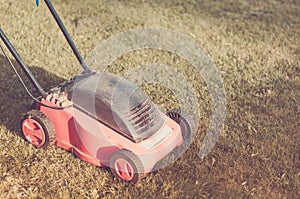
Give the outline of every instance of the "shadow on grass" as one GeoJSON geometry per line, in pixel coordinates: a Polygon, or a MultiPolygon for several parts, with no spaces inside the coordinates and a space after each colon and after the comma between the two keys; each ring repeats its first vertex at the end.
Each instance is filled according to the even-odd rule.
{"type": "MultiPolygon", "coordinates": [[[[32,101],[28,95],[24,88],[5,57],[0,54],[0,76],[1,80],[0,87],[0,109],[1,113],[0,118],[0,124],[4,126],[11,131],[19,134],[20,130],[20,122],[22,115],[26,112],[26,108],[32,101]]],[[[34,66],[30,66],[30,69],[36,78],[42,86],[46,91],[50,88],[64,81],[64,79],[53,74],[41,68],[34,66]]],[[[16,61],[12,60],[13,64],[14,64],[21,75],[26,84],[35,97],[39,96],[32,85],[19,66],[16,61]]]]}

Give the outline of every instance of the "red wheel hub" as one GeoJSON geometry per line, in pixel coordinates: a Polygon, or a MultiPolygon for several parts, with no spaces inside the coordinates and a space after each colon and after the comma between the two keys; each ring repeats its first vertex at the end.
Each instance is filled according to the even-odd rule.
{"type": "Polygon", "coordinates": [[[27,141],[28,141],[33,145],[37,147],[40,147],[45,143],[46,139],[45,133],[42,127],[39,122],[32,118],[28,118],[24,120],[22,124],[22,130],[25,137],[27,141]]]}
{"type": "Polygon", "coordinates": [[[134,175],[134,170],[131,164],[126,160],[122,158],[120,158],[116,160],[114,166],[116,168],[114,168],[119,177],[126,181],[129,181],[133,179],[134,175]]]}

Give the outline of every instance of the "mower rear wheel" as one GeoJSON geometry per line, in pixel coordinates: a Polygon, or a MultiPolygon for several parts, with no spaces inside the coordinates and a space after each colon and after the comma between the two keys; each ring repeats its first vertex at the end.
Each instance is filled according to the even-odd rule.
{"type": "Polygon", "coordinates": [[[24,115],[24,116],[21,123],[21,130],[23,135],[25,139],[26,140],[37,148],[46,148],[50,146],[55,144],[56,140],[56,136],[55,129],[52,123],[48,117],[43,113],[37,110],[32,110],[28,112],[24,115]]]}
{"type": "Polygon", "coordinates": [[[143,169],[144,171],[143,166],[141,160],[133,153],[129,151],[125,150],[121,150],[113,155],[112,156],[110,160],[110,168],[113,175],[119,179],[123,180],[124,181],[132,183],[136,183],[140,180],[143,175],[144,177],[143,169]]]}

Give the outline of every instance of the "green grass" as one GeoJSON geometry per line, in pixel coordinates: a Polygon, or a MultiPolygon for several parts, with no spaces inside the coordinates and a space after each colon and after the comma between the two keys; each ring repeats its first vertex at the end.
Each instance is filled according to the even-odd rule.
{"type": "MultiPolygon", "coordinates": [[[[109,70],[122,75],[128,68],[144,63],[161,63],[172,66],[191,81],[200,104],[201,120],[196,138],[186,153],[172,165],[146,176],[140,184],[132,185],[116,181],[107,169],[98,168],[88,164],[75,157],[70,153],[54,146],[47,150],[38,150],[26,143],[19,135],[19,122],[22,114],[30,100],[9,67],[8,63],[0,53],[1,90],[0,99],[0,198],[231,198],[295,198],[300,195],[300,148],[299,144],[300,110],[300,5],[298,1],[279,1],[274,0],[262,1],[210,1],[206,0],[170,1],[98,1],[94,0],[62,1],[52,0],[83,55],[87,56],[98,43],[115,34],[135,28],[150,27],[164,27],[187,34],[199,42],[215,62],[223,77],[227,100],[227,111],[225,125],[219,140],[212,152],[202,160],[197,156],[204,134],[208,127],[210,112],[210,100],[203,79],[192,72],[192,68],[188,62],[175,55],[160,50],[149,50],[134,52],[123,56],[111,65],[109,70]]],[[[80,68],[70,50],[43,3],[36,9],[34,2],[12,1],[0,0],[0,10],[1,26],[44,87],[48,88],[77,74],[80,68]]],[[[155,86],[151,86],[145,89],[156,102],[171,107],[176,105],[176,99],[172,100],[168,91],[155,86]]]]}

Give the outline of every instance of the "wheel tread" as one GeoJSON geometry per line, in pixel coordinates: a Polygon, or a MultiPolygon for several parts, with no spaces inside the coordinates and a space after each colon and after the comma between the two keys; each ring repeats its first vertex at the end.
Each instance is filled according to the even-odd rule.
{"type": "Polygon", "coordinates": [[[38,148],[46,148],[55,144],[56,140],[56,136],[55,129],[52,123],[45,113],[42,112],[37,110],[30,110],[25,114],[21,123],[21,132],[22,130],[22,124],[24,120],[29,118],[33,118],[38,121],[43,128],[45,132],[46,136],[46,140],[44,144],[40,147],[38,148]]]}
{"type": "MultiPolygon", "coordinates": [[[[110,162],[110,169],[114,176],[120,179],[120,177],[119,177],[114,169],[114,164],[115,160],[121,157],[125,159],[131,163],[133,163],[132,167],[133,165],[136,174],[135,175],[133,179],[127,182],[134,183],[138,183],[140,180],[144,175],[144,169],[141,161],[135,154],[130,151],[126,150],[123,150],[119,151],[113,155],[112,156],[110,162]]],[[[123,180],[122,178],[121,180],[123,180]]]]}

